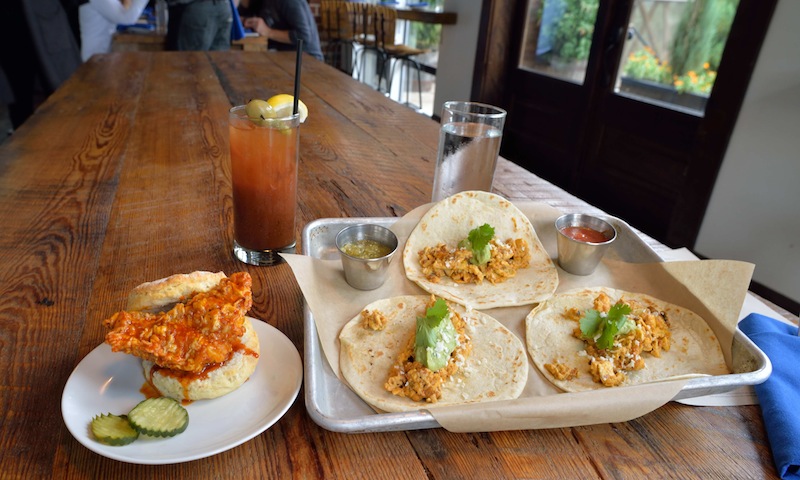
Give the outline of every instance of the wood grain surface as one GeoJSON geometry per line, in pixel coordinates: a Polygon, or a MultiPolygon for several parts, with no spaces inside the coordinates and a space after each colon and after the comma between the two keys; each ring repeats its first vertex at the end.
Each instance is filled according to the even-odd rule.
{"type": "MultiPolygon", "coordinates": [[[[232,105],[293,90],[294,54],[248,52],[118,53],[92,57],[0,149],[0,478],[277,478],[318,479],[390,478],[415,479],[508,478],[771,478],[776,476],[758,407],[691,407],[672,403],[632,422],[550,430],[457,434],[440,429],[405,432],[357,434],[332,433],[317,426],[305,412],[302,391],[288,413],[267,431],[240,446],[208,458],[174,465],[144,466],[109,460],[86,449],[71,436],[62,421],[60,403],[65,382],[80,360],[104,340],[102,320],[122,307],[128,291],[135,285],[175,273],[197,270],[249,271],[254,280],[254,305],[251,315],[282,330],[303,353],[302,295],[287,264],[260,269],[237,262],[232,255],[232,207],[226,112],[232,105]]],[[[325,217],[400,216],[430,199],[438,135],[438,125],[307,55],[303,64],[301,96],[311,113],[301,130],[297,238],[306,222],[325,217]]],[[[540,199],[563,209],[590,208],[584,203],[501,158],[495,190],[513,199],[540,199]]]]}

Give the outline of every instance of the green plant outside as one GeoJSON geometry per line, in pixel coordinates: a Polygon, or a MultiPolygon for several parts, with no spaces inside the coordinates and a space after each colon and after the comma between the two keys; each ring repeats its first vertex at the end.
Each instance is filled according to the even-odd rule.
{"type": "Polygon", "coordinates": [[[560,18],[552,27],[552,32],[544,32],[552,36],[553,54],[564,61],[583,60],[588,59],[590,51],[599,2],[599,0],[562,0],[563,8],[563,14],[560,18]]]}
{"type": "Polygon", "coordinates": [[[417,22],[410,22],[411,28],[410,34],[415,43],[416,48],[423,49],[437,49],[440,42],[442,24],[432,24],[417,22]]]}
{"type": "Polygon", "coordinates": [[[623,70],[623,74],[628,77],[641,80],[646,80],[674,87],[679,93],[710,94],[717,74],[716,70],[713,70],[708,62],[704,63],[697,71],[691,70],[681,75],[674,74],[672,66],[667,62],[660,61],[649,47],[645,48],[629,55],[628,60],[623,70]]]}
{"type": "Polygon", "coordinates": [[[696,0],[685,8],[675,33],[669,60],[657,58],[651,48],[647,47],[630,54],[623,69],[623,74],[632,78],[651,81],[672,86],[680,93],[710,94],[717,76],[717,71],[738,4],[740,0],[696,0]]]}

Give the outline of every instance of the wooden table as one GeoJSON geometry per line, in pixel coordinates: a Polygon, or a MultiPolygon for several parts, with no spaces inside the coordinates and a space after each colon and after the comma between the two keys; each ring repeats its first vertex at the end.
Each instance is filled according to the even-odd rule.
{"type": "MultiPolygon", "coordinates": [[[[149,52],[160,51],[164,51],[166,47],[166,35],[153,32],[130,33],[128,32],[118,32],[114,34],[112,42],[112,52],[144,51],[149,52]]],[[[248,36],[231,42],[231,50],[258,51],[263,52],[267,50],[266,41],[263,37],[255,36],[248,36]]]]}
{"type": "MultiPolygon", "coordinates": [[[[103,319],[122,307],[128,290],[140,282],[200,269],[250,272],[254,279],[254,306],[250,314],[282,330],[303,353],[302,296],[288,265],[254,268],[232,258],[232,210],[226,113],[232,104],[293,90],[293,53],[214,52],[116,53],[92,57],[0,149],[0,413],[0,478],[325,478],[391,478],[414,479],[485,478],[755,478],[775,476],[759,407],[692,407],[671,403],[635,421],[551,430],[456,434],[441,429],[349,435],[329,432],[315,425],[304,410],[303,391],[285,416],[264,433],[237,447],[209,458],[174,465],[150,466],[122,463],[99,456],[78,443],[66,429],[59,408],[65,381],[80,360],[104,340],[103,319]]],[[[437,142],[437,123],[401,106],[325,64],[305,56],[301,96],[312,113],[301,129],[298,234],[307,222],[321,217],[398,216],[429,200],[437,142]]],[[[502,159],[496,181],[497,191],[514,199],[539,198],[565,209],[585,209],[584,203],[502,159]]]]}

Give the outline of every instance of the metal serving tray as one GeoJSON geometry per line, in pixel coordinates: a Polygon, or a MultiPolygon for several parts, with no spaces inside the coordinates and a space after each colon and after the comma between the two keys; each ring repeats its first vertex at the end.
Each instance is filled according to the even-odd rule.
{"type": "MultiPolygon", "coordinates": [[[[441,427],[433,416],[425,411],[394,413],[378,413],[336,377],[323,355],[312,313],[306,303],[304,310],[304,353],[305,399],[307,411],[315,423],[328,430],[339,432],[354,433],[415,430],[441,427]]],[[[738,330],[734,334],[734,347],[740,360],[736,363],[744,365],[742,373],[697,378],[689,380],[684,387],[672,400],[678,400],[731,391],[743,386],[760,384],[767,379],[771,372],[771,364],[765,354],[747,337],[738,330]]],[[[325,260],[339,259],[335,243],[336,234],[346,226],[363,223],[371,223],[389,227],[400,219],[393,217],[364,217],[360,218],[329,218],[316,220],[306,225],[302,235],[303,254],[325,260]]],[[[614,258],[633,263],[657,262],[662,260],[625,222],[614,217],[604,216],[617,229],[618,237],[606,254],[614,258]]]]}

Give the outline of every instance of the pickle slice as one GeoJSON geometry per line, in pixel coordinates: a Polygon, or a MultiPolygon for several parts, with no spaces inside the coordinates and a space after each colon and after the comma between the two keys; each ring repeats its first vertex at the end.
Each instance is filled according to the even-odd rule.
{"type": "Polygon", "coordinates": [[[159,397],[146,399],[133,408],[128,415],[128,420],[134,429],[142,434],[154,437],[172,437],[186,430],[189,422],[188,411],[174,399],[166,397],[159,397]]]}
{"type": "Polygon", "coordinates": [[[96,439],[102,443],[113,446],[121,446],[130,444],[139,437],[139,432],[132,427],[125,415],[119,416],[108,413],[96,416],[92,419],[91,426],[91,430],[96,439]]]}

